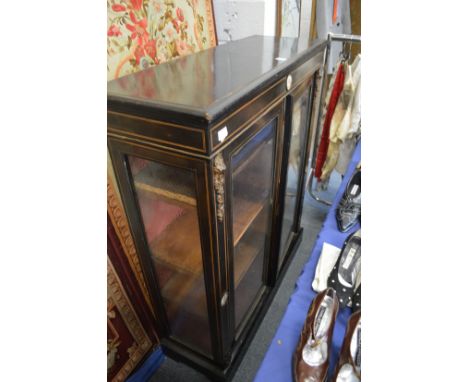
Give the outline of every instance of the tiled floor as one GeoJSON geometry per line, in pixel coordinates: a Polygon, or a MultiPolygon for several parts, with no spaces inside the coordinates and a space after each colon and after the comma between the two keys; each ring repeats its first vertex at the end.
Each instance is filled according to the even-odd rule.
{"type": "MultiPolygon", "coordinates": [[[[303,238],[299,248],[271,304],[232,381],[237,382],[248,382],[253,380],[285,311],[296,280],[309,256],[317,235],[328,211],[328,207],[315,201],[306,193],[303,210],[302,223],[304,230],[303,238]]],[[[166,358],[163,364],[151,378],[149,382],[203,382],[210,381],[210,379],[185,365],[166,358]]],[[[329,191],[320,194],[325,199],[332,200],[341,180],[340,175],[334,174],[330,180],[329,191]]]]}

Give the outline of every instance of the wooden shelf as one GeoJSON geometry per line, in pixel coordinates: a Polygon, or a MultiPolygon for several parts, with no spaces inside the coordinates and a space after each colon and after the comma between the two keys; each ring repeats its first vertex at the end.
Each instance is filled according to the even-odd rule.
{"type": "Polygon", "coordinates": [[[253,257],[253,260],[249,267],[250,272],[245,272],[244,274],[236,286],[235,295],[236,295],[235,304],[235,320],[236,330],[245,319],[245,315],[248,311],[250,306],[254,303],[257,295],[263,284],[262,278],[263,268],[263,257],[260,253],[253,257]]]}
{"type": "Polygon", "coordinates": [[[238,244],[240,240],[247,231],[253,222],[266,206],[267,201],[259,202],[243,199],[237,198],[239,199],[235,199],[234,206],[235,213],[234,214],[233,230],[234,246],[238,244]]]}
{"type": "Polygon", "coordinates": [[[203,272],[203,265],[199,232],[197,210],[195,206],[182,202],[180,198],[173,198],[163,193],[156,192],[145,185],[139,188],[139,197],[142,206],[151,206],[151,199],[156,199],[161,202],[181,208],[180,215],[174,218],[168,224],[149,244],[154,265],[157,273],[162,295],[168,310],[168,315],[174,315],[182,308],[191,314],[201,317],[206,317],[206,296],[203,272]]]}
{"type": "Polygon", "coordinates": [[[189,273],[172,266],[160,261],[156,260],[154,261],[156,269],[158,269],[158,274],[160,274],[162,270],[169,275],[164,280],[160,280],[161,284],[162,294],[165,298],[170,296],[176,300],[180,300],[181,296],[183,296],[191,289],[192,285],[197,279],[196,275],[189,273]]]}
{"type": "MultiPolygon", "coordinates": [[[[206,298],[205,287],[202,274],[196,275],[183,272],[176,268],[172,268],[171,275],[161,287],[161,293],[168,309],[168,313],[172,315],[181,309],[183,309],[191,314],[200,317],[206,317],[207,312],[206,307],[206,298]]],[[[156,261],[156,267],[160,269],[165,266],[168,271],[169,270],[166,264],[156,261]]]]}
{"type": "Polygon", "coordinates": [[[150,245],[152,253],[157,256],[158,261],[162,262],[169,266],[179,269],[191,274],[200,274],[202,270],[202,258],[198,224],[197,210],[193,207],[187,206],[183,214],[172,222],[150,245]]]}
{"type": "Polygon", "coordinates": [[[153,162],[151,162],[134,175],[135,188],[153,193],[159,196],[161,196],[194,206],[196,206],[196,200],[194,194],[194,181],[193,174],[188,171],[170,167],[165,165],[153,162]],[[177,182],[174,182],[174,177],[177,177],[177,182]]]}
{"type": "Polygon", "coordinates": [[[165,198],[170,199],[193,206],[196,206],[196,199],[179,193],[169,191],[165,189],[156,187],[143,182],[135,181],[135,187],[139,190],[146,191],[165,198]]]}
{"type": "Polygon", "coordinates": [[[262,208],[260,212],[245,231],[244,235],[234,248],[234,282],[236,289],[256,261],[260,257],[259,261],[263,262],[263,258],[268,215],[267,213],[267,209],[262,208]]]}
{"type": "Polygon", "coordinates": [[[245,243],[240,243],[238,247],[235,252],[235,273],[234,283],[235,287],[237,287],[253,263],[256,257],[263,254],[264,247],[262,244],[259,249],[257,246],[251,244],[245,243]]]}
{"type": "Polygon", "coordinates": [[[234,194],[233,205],[233,237],[234,247],[238,244],[240,240],[258,216],[267,206],[270,199],[270,192],[272,188],[272,174],[265,170],[265,163],[267,169],[272,160],[273,150],[271,146],[271,141],[265,140],[258,143],[256,147],[252,148],[246,148],[246,154],[233,173],[233,190],[234,194]]]}

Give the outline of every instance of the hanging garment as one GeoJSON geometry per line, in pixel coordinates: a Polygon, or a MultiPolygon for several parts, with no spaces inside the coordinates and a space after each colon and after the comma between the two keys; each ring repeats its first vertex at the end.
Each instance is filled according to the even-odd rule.
{"type": "Polygon", "coordinates": [[[351,66],[347,67],[346,79],[332,118],[329,131],[329,142],[326,159],[321,172],[321,179],[327,179],[338,164],[341,146],[345,143],[345,147],[341,151],[346,155],[340,165],[340,173],[344,174],[350,159],[350,152],[352,155],[353,142],[360,131],[360,90],[361,68],[361,62],[360,55],[358,55],[351,66]]]}
{"type": "Polygon", "coordinates": [[[317,179],[320,180],[322,176],[322,170],[327,154],[329,142],[330,128],[331,121],[339,98],[343,88],[345,78],[344,77],[346,63],[341,63],[337,65],[337,69],[334,74],[331,80],[323,111],[322,112],[322,116],[323,124],[321,120],[322,133],[317,155],[315,170],[314,174],[317,179]]]}
{"type": "Polygon", "coordinates": [[[361,80],[360,76],[359,76],[354,97],[353,106],[351,114],[351,124],[348,133],[343,140],[343,142],[340,147],[339,158],[336,167],[335,166],[336,171],[343,175],[346,173],[349,163],[350,162],[359,136],[361,132],[361,80]]]}
{"type": "Polygon", "coordinates": [[[339,154],[337,163],[335,169],[338,173],[344,176],[347,170],[348,166],[353,154],[357,144],[358,138],[357,136],[344,140],[346,141],[342,142],[339,148],[339,154]]]}

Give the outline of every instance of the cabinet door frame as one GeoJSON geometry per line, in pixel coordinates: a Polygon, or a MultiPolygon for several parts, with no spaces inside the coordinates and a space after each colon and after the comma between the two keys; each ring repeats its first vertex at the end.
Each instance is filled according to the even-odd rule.
{"type": "Polygon", "coordinates": [[[226,165],[225,178],[226,189],[225,214],[225,235],[226,249],[225,260],[227,264],[228,285],[228,301],[227,305],[228,313],[228,341],[233,344],[230,356],[234,357],[249,331],[253,327],[252,322],[257,318],[257,313],[261,310],[263,303],[271,288],[268,283],[272,269],[272,260],[275,256],[272,236],[275,228],[278,211],[278,196],[282,154],[284,118],[284,99],[281,99],[246,128],[244,132],[222,151],[223,158],[226,165]],[[234,249],[232,233],[233,229],[232,223],[233,217],[232,205],[233,187],[232,177],[233,171],[231,164],[232,157],[248,143],[258,133],[269,123],[276,119],[274,135],[275,142],[273,159],[272,200],[272,208],[268,220],[269,228],[266,240],[266,245],[263,264],[262,279],[262,285],[250,307],[244,316],[236,332],[235,317],[234,258],[234,249]]]}
{"type": "Polygon", "coordinates": [[[142,268],[145,280],[156,315],[157,332],[162,345],[196,363],[209,363],[213,362],[222,363],[223,357],[220,341],[221,335],[220,317],[218,316],[217,301],[219,301],[219,282],[217,254],[214,247],[212,213],[213,206],[210,201],[210,195],[208,186],[209,176],[209,162],[204,160],[124,141],[114,137],[108,137],[108,145],[117,181],[142,268]],[[193,172],[195,181],[198,221],[199,225],[207,308],[208,321],[211,339],[211,355],[194,348],[171,336],[170,327],[159,286],[158,280],[153,267],[150,250],[146,238],[145,231],[129,166],[126,156],[132,156],[179,168],[193,172]]]}
{"type": "Polygon", "coordinates": [[[313,73],[311,78],[307,82],[309,89],[308,114],[307,119],[306,146],[303,154],[302,163],[302,170],[300,180],[298,187],[298,197],[296,209],[296,213],[294,222],[295,232],[299,232],[301,220],[304,201],[305,189],[307,178],[307,173],[310,159],[312,142],[314,141],[317,129],[317,126],[314,122],[317,116],[318,107],[320,107],[319,100],[317,96],[319,88],[319,69],[316,69],[313,73]]]}
{"type": "Polygon", "coordinates": [[[286,97],[286,108],[284,128],[284,146],[283,159],[281,165],[281,183],[279,193],[279,198],[280,202],[278,210],[277,229],[275,233],[275,250],[277,254],[275,259],[274,270],[271,274],[270,284],[274,285],[280,277],[279,274],[286,268],[288,263],[291,259],[291,255],[294,250],[298,236],[301,230],[300,224],[302,212],[304,193],[305,180],[310,149],[312,115],[314,107],[314,97],[317,79],[316,72],[313,72],[308,78],[297,85],[286,97]],[[280,264],[281,237],[287,186],[288,165],[291,141],[293,110],[294,103],[308,92],[307,99],[305,137],[304,148],[301,153],[298,169],[299,178],[294,211],[292,228],[285,240],[285,254],[280,264]]]}

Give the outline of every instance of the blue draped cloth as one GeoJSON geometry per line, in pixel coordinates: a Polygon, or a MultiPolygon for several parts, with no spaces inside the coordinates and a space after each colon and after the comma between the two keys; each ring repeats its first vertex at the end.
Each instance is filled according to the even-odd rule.
{"type": "MultiPolygon", "coordinates": [[[[361,144],[359,140],[345,175],[312,250],[311,255],[296,283],[296,287],[291,297],[285,313],[255,378],[254,382],[288,382],[293,381],[292,365],[293,357],[306,317],[310,304],[317,294],[311,287],[315,272],[316,266],[320,256],[324,241],[341,249],[345,240],[352,232],[356,231],[358,227],[354,227],[347,233],[340,232],[337,226],[335,211],[350,178],[361,158],[361,144]]],[[[334,328],[332,350],[328,375],[332,375],[340,353],[348,319],[351,314],[351,308],[340,309],[334,328]]]]}

